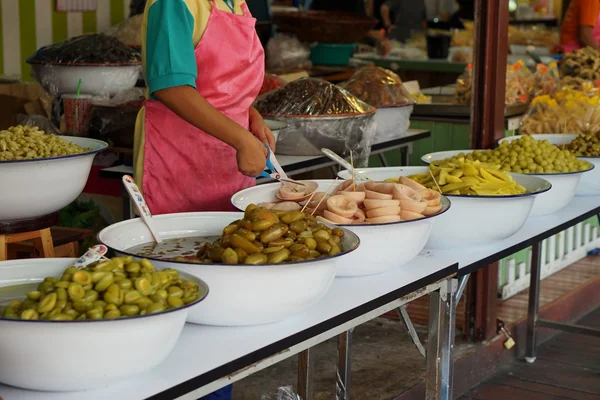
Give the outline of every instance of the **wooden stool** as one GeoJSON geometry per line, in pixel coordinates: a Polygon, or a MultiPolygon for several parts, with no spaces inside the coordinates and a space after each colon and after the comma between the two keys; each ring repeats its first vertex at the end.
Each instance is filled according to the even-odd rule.
{"type": "MultiPolygon", "coordinates": [[[[87,238],[93,237],[93,230],[60,227],[50,227],[55,257],[65,257],[74,258],[80,256],[79,242],[87,238]]],[[[8,258],[11,259],[33,257],[39,257],[33,241],[28,241],[15,244],[8,245],[8,258]]]]}
{"type": "Polygon", "coordinates": [[[8,246],[9,244],[32,240],[34,246],[38,251],[41,257],[51,258],[55,256],[54,249],[50,227],[57,224],[59,219],[59,212],[46,216],[28,219],[11,221],[0,221],[0,261],[8,260],[8,246]]]}

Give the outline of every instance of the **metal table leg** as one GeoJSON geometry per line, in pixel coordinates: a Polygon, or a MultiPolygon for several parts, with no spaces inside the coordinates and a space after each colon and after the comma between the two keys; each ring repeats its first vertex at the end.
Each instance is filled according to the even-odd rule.
{"type": "Polygon", "coordinates": [[[452,400],[453,380],[453,360],[455,324],[455,306],[453,292],[453,286],[451,281],[445,282],[440,290],[430,294],[429,315],[429,326],[427,350],[426,393],[426,400],[452,400]]]}
{"type": "Polygon", "coordinates": [[[350,400],[351,375],[351,355],[352,335],[354,327],[338,336],[338,362],[336,376],[336,400],[350,400]]]}
{"type": "Polygon", "coordinates": [[[538,242],[532,246],[532,258],[530,276],[530,281],[528,305],[527,337],[525,362],[532,363],[536,361],[536,337],[535,333],[537,318],[538,320],[539,299],[541,268],[541,243],[538,242]]]}
{"type": "Polygon", "coordinates": [[[298,377],[297,388],[299,396],[304,400],[313,400],[313,383],[314,361],[312,354],[311,355],[312,347],[298,354],[298,377]]]}

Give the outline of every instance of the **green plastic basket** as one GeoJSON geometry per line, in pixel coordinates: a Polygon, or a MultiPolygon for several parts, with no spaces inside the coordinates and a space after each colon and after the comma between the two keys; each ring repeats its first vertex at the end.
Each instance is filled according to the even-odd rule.
{"type": "Polygon", "coordinates": [[[314,65],[343,66],[347,65],[354,52],[355,44],[333,44],[319,43],[311,48],[311,60],[314,65]]]}

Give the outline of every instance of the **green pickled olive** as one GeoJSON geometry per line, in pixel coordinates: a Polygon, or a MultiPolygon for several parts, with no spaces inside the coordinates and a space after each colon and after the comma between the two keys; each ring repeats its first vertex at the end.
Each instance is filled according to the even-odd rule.
{"type": "Polygon", "coordinates": [[[260,243],[266,244],[272,241],[282,238],[285,233],[286,233],[288,229],[285,225],[280,224],[276,224],[261,232],[260,237],[260,243]]]}
{"type": "Polygon", "coordinates": [[[93,290],[93,285],[91,284],[87,285],[84,285],[83,288],[86,292],[89,291],[93,290]]]}
{"type": "Polygon", "coordinates": [[[251,204],[247,206],[244,213],[244,218],[249,218],[253,211],[257,210],[259,208],[258,205],[254,204],[251,204]]]}
{"type": "Polygon", "coordinates": [[[341,237],[333,235],[332,235],[330,240],[328,241],[335,243],[335,244],[339,244],[341,241],[341,237]]]}
{"type": "Polygon", "coordinates": [[[141,263],[141,266],[148,269],[152,269],[154,268],[150,261],[146,259],[142,259],[140,263],[141,263]]]}
{"type": "Polygon", "coordinates": [[[329,254],[329,253],[331,250],[331,245],[325,240],[317,240],[317,245],[316,250],[321,254],[329,254]]]}
{"type": "Polygon", "coordinates": [[[294,222],[302,220],[305,218],[305,214],[303,212],[299,211],[292,211],[281,217],[281,221],[287,224],[290,224],[294,222]]]}
{"type": "Polygon", "coordinates": [[[313,233],[309,230],[307,230],[298,234],[299,238],[305,239],[306,238],[311,238],[313,237],[313,233]]]}
{"type": "Polygon", "coordinates": [[[92,308],[103,308],[103,309],[108,305],[105,301],[101,300],[97,300],[92,303],[92,308]]]}
{"type": "Polygon", "coordinates": [[[178,279],[179,277],[179,272],[177,270],[171,269],[164,270],[174,278],[172,279],[178,279]]]}
{"type": "Polygon", "coordinates": [[[305,249],[309,250],[308,249],[308,247],[304,244],[297,243],[289,247],[290,252],[292,253],[305,249]]]}
{"type": "Polygon", "coordinates": [[[289,226],[291,231],[295,232],[296,233],[300,233],[306,231],[306,230],[308,226],[306,222],[307,221],[300,220],[298,221],[291,222],[289,226]]]}
{"type": "Polygon", "coordinates": [[[284,249],[286,247],[282,246],[278,246],[276,247],[268,247],[263,250],[263,254],[270,254],[275,253],[284,249]]]}
{"type": "Polygon", "coordinates": [[[182,298],[184,293],[184,291],[180,288],[176,286],[172,286],[167,290],[168,292],[168,297],[173,297],[182,298]]]}
{"type": "MultiPolygon", "coordinates": [[[[110,261],[105,261],[100,263],[95,266],[94,270],[100,272],[102,271],[107,272],[111,271],[115,268],[115,264],[111,261],[113,260],[108,260],[110,261]]],[[[77,275],[77,273],[76,273],[73,275],[77,275]]]]}
{"type": "Polygon", "coordinates": [[[153,303],[150,299],[146,297],[141,297],[137,302],[138,307],[142,310],[144,310],[148,308],[153,303]]]}
{"type": "Polygon", "coordinates": [[[109,289],[104,293],[103,298],[106,303],[110,304],[114,304],[120,306],[123,302],[124,295],[123,294],[121,290],[118,286],[114,285],[116,288],[115,290],[112,285],[109,289]],[[114,290],[110,290],[112,288],[114,290]]]}
{"type": "Polygon", "coordinates": [[[47,277],[42,281],[52,283],[54,284],[58,282],[58,279],[54,277],[47,277]]]}
{"type": "Polygon", "coordinates": [[[118,272],[113,272],[115,281],[119,279],[127,279],[127,274],[122,271],[118,270],[116,271],[118,272]]]}
{"type": "Polygon", "coordinates": [[[170,285],[173,279],[172,277],[168,272],[164,271],[160,271],[159,274],[161,281],[161,286],[166,286],[170,285]]]}
{"type": "Polygon", "coordinates": [[[133,286],[133,284],[131,280],[129,279],[120,279],[115,282],[121,289],[126,290],[130,290],[133,286]]]}
{"type": "Polygon", "coordinates": [[[155,303],[159,303],[167,305],[166,304],[166,297],[164,298],[161,297],[156,294],[154,294],[149,297],[152,302],[155,303]]]}
{"type": "MultiPolygon", "coordinates": [[[[220,262],[221,260],[222,255],[225,250],[219,245],[214,245],[209,248],[207,256],[214,262],[220,262]]],[[[235,236],[235,233],[234,235],[231,236],[235,236]]]]}
{"type": "Polygon", "coordinates": [[[182,281],[179,286],[181,286],[183,290],[188,289],[198,289],[197,285],[193,282],[189,281],[182,281]]]}
{"type": "Polygon", "coordinates": [[[258,253],[254,253],[256,254],[251,254],[245,259],[244,263],[250,265],[254,265],[263,264],[267,263],[268,259],[268,258],[266,254],[258,253]]]}
{"type": "Polygon", "coordinates": [[[73,320],[73,317],[70,316],[65,314],[59,313],[55,315],[49,317],[50,320],[55,321],[69,321],[73,320]]]}
{"type": "Polygon", "coordinates": [[[221,247],[225,249],[229,247],[231,247],[231,235],[223,235],[221,239],[221,244],[220,242],[221,247]]]}
{"type": "Polygon", "coordinates": [[[161,286],[162,282],[162,279],[159,272],[157,271],[153,271],[151,274],[151,286],[152,286],[154,290],[158,290],[161,286]]]}
{"type": "Polygon", "coordinates": [[[134,261],[134,257],[132,256],[123,256],[119,257],[116,257],[122,260],[125,265],[132,263],[134,261]]]}
{"type": "Polygon", "coordinates": [[[194,294],[187,296],[182,299],[184,303],[185,304],[189,304],[197,300],[198,299],[198,295],[197,294],[194,294]]]}
{"type": "Polygon", "coordinates": [[[141,316],[146,315],[146,312],[148,312],[144,309],[140,311],[139,315],[141,316]]]}
{"type": "Polygon", "coordinates": [[[65,282],[70,282],[72,279],[72,274],[63,273],[63,274],[60,279],[60,281],[65,282]]]}
{"type": "Polygon", "coordinates": [[[122,315],[127,316],[133,316],[138,315],[139,311],[140,313],[140,308],[136,305],[123,305],[119,307],[119,309],[122,315]]]}
{"type": "Polygon", "coordinates": [[[93,283],[92,279],[92,275],[87,271],[83,270],[80,270],[73,274],[73,281],[82,285],[87,285],[93,283]]]}
{"type": "Polygon", "coordinates": [[[28,299],[21,304],[20,308],[21,310],[30,309],[37,309],[38,302],[31,300],[28,299]]]}
{"type": "Polygon", "coordinates": [[[107,312],[113,310],[118,310],[118,307],[114,304],[106,304],[104,307],[104,311],[107,312]]]}
{"type": "Polygon", "coordinates": [[[309,250],[316,250],[317,244],[316,240],[313,238],[305,238],[304,240],[304,244],[306,245],[309,250]]]}
{"type": "Polygon", "coordinates": [[[57,309],[61,311],[61,313],[63,309],[64,309],[67,304],[67,300],[65,299],[57,299],[54,309],[57,309]]]}
{"type": "Polygon", "coordinates": [[[82,314],[81,314],[75,319],[78,320],[86,320],[87,318],[86,314],[84,313],[82,314]]]}
{"type": "Polygon", "coordinates": [[[8,318],[15,319],[19,319],[19,314],[18,314],[12,310],[11,310],[7,308],[4,311],[3,317],[8,318]]]}
{"type": "Polygon", "coordinates": [[[152,292],[152,288],[150,282],[147,278],[142,277],[135,279],[134,285],[141,295],[146,296],[150,295],[152,292]]]}
{"type": "Polygon", "coordinates": [[[140,299],[142,299],[142,295],[136,290],[132,290],[124,294],[124,303],[128,305],[131,304],[137,304],[140,299]]]}
{"type": "Polygon", "coordinates": [[[233,247],[243,249],[246,253],[251,254],[258,253],[260,250],[252,242],[245,238],[237,234],[233,234],[232,236],[231,234],[231,243],[233,247]]]}
{"type": "Polygon", "coordinates": [[[40,301],[37,308],[37,312],[40,314],[46,313],[51,311],[55,307],[57,300],[57,294],[55,293],[50,293],[46,295],[40,300],[40,301]]]}
{"type": "Polygon", "coordinates": [[[248,231],[252,231],[253,226],[251,221],[247,220],[244,220],[240,221],[239,225],[241,229],[244,229],[248,231]]]}
{"type": "Polygon", "coordinates": [[[236,253],[238,257],[238,261],[239,263],[243,263],[248,255],[248,253],[244,250],[240,248],[233,249],[236,253]]]}
{"type": "Polygon", "coordinates": [[[91,302],[79,301],[74,301],[73,303],[73,307],[76,311],[80,313],[84,313],[88,311],[92,308],[92,304],[91,302]]]}
{"type": "Polygon", "coordinates": [[[309,256],[309,251],[307,247],[304,248],[299,250],[291,253],[292,256],[301,258],[305,258],[309,256]]]}
{"type": "Polygon", "coordinates": [[[39,291],[32,291],[27,294],[27,297],[31,300],[36,301],[40,299],[42,295],[43,294],[39,291]]]}
{"type": "Polygon", "coordinates": [[[79,316],[79,313],[77,311],[73,309],[68,309],[70,310],[63,310],[63,314],[69,316],[74,320],[75,319],[79,316]]]}
{"type": "Polygon", "coordinates": [[[47,294],[53,292],[55,287],[54,288],[54,284],[49,282],[41,282],[38,286],[38,291],[39,291],[43,294],[47,294]]]}
{"type": "Polygon", "coordinates": [[[332,234],[337,237],[344,237],[345,234],[343,229],[339,228],[335,228],[332,230],[332,234]]]}
{"type": "Polygon", "coordinates": [[[81,284],[72,282],[67,290],[69,297],[72,301],[77,301],[83,299],[85,296],[85,291],[82,286],[81,284]]]}
{"type": "Polygon", "coordinates": [[[292,255],[290,255],[290,257],[286,260],[289,262],[298,262],[306,260],[306,258],[296,256],[292,255]]]}
{"type": "Polygon", "coordinates": [[[113,310],[106,311],[103,317],[106,319],[116,319],[121,317],[121,311],[118,309],[111,309],[113,310]]]}
{"type": "Polygon", "coordinates": [[[30,309],[26,309],[28,310],[25,310],[21,313],[20,318],[26,320],[35,320],[39,319],[39,315],[37,311],[30,309]]]}
{"type": "Polygon", "coordinates": [[[15,309],[17,309],[22,306],[22,305],[24,302],[20,300],[13,300],[9,303],[8,308],[15,309]]]}
{"type": "Polygon", "coordinates": [[[83,299],[86,303],[87,302],[91,303],[97,300],[99,296],[97,291],[92,290],[87,290],[83,299]]]}
{"type": "Polygon", "coordinates": [[[330,240],[331,236],[326,230],[321,230],[323,229],[316,231],[313,235],[314,239],[330,240]]]}
{"type": "Polygon", "coordinates": [[[288,248],[292,246],[294,244],[294,240],[287,238],[279,238],[281,239],[274,240],[270,242],[269,243],[269,247],[276,247],[283,246],[284,248],[288,248]]]}
{"type": "Polygon", "coordinates": [[[252,228],[251,230],[255,232],[259,231],[263,231],[269,228],[274,225],[277,221],[258,219],[260,220],[256,220],[252,221],[252,228]]]}
{"type": "Polygon", "coordinates": [[[93,272],[92,275],[92,281],[93,283],[97,283],[98,282],[108,274],[110,273],[105,271],[101,271],[99,272],[93,272]]]}
{"type": "Polygon", "coordinates": [[[264,246],[261,242],[257,241],[252,242],[252,244],[257,248],[259,253],[263,251],[264,250],[264,246]]]}
{"type": "Polygon", "coordinates": [[[273,264],[281,263],[287,260],[290,255],[290,251],[288,249],[284,249],[280,251],[273,254],[269,255],[268,259],[268,263],[273,264]]]}
{"type": "Polygon", "coordinates": [[[68,267],[64,272],[64,274],[68,274],[72,276],[73,274],[79,270],[78,268],[74,267],[68,267]]]}
{"type": "Polygon", "coordinates": [[[127,264],[124,268],[126,272],[131,273],[137,273],[141,270],[141,266],[140,263],[134,262],[127,264]]]}
{"type": "Polygon", "coordinates": [[[167,307],[163,304],[159,303],[153,303],[146,309],[146,313],[148,314],[152,314],[161,312],[165,310],[166,308],[167,307]]]}
{"type": "Polygon", "coordinates": [[[234,233],[238,230],[238,228],[237,224],[233,224],[226,226],[223,230],[223,235],[230,235],[234,233]]]}
{"type": "Polygon", "coordinates": [[[236,233],[241,236],[252,242],[252,241],[256,240],[256,234],[253,232],[246,229],[240,228],[236,233]]]}
{"type": "Polygon", "coordinates": [[[55,283],[55,287],[58,288],[66,289],[69,286],[70,282],[66,281],[60,281],[55,283]]]}
{"type": "Polygon", "coordinates": [[[111,260],[113,261],[113,267],[111,270],[111,272],[115,270],[123,270],[125,265],[123,259],[119,258],[115,258],[111,260]]]}
{"type": "Polygon", "coordinates": [[[184,305],[182,298],[174,297],[169,297],[167,300],[167,304],[171,306],[172,307],[176,308],[180,307],[184,305]]]}
{"type": "Polygon", "coordinates": [[[298,237],[297,233],[290,230],[283,236],[286,238],[287,238],[291,239],[295,241],[298,237]]]}
{"type": "Polygon", "coordinates": [[[233,265],[237,265],[239,261],[238,255],[237,254],[233,249],[228,247],[223,253],[221,258],[221,262],[224,264],[233,265]]]}
{"type": "Polygon", "coordinates": [[[97,292],[102,292],[104,291],[110,286],[114,283],[114,275],[112,272],[108,272],[101,280],[97,282],[94,288],[97,292]]]}
{"type": "Polygon", "coordinates": [[[103,309],[98,308],[94,308],[89,310],[85,313],[88,319],[97,320],[102,319],[104,314],[103,309]]]}
{"type": "Polygon", "coordinates": [[[168,291],[164,289],[158,290],[155,294],[157,297],[165,301],[168,296],[168,291]]]}

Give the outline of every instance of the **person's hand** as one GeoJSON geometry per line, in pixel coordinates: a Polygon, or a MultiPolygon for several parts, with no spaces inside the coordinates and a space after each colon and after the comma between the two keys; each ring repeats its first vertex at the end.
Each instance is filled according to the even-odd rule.
{"type": "Polygon", "coordinates": [[[276,144],[274,135],[268,126],[267,126],[262,117],[258,112],[255,111],[250,113],[250,132],[259,140],[263,143],[267,143],[274,153],[276,144]]]}
{"type": "Polygon", "coordinates": [[[248,139],[242,143],[237,150],[236,158],[239,172],[250,177],[257,177],[266,169],[266,159],[268,152],[263,143],[253,136],[248,135],[248,139]]]}

